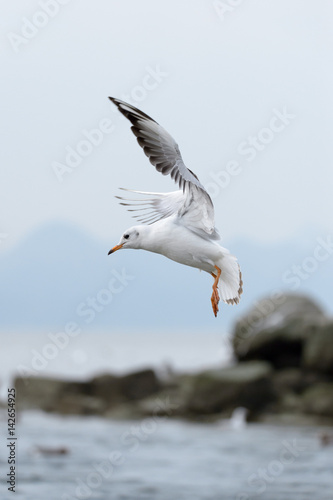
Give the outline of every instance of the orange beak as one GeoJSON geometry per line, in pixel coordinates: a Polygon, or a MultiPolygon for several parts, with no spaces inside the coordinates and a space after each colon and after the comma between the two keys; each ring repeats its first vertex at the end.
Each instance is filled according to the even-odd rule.
{"type": "Polygon", "coordinates": [[[122,248],[123,244],[120,244],[115,246],[108,252],[108,256],[109,255],[122,248]]]}

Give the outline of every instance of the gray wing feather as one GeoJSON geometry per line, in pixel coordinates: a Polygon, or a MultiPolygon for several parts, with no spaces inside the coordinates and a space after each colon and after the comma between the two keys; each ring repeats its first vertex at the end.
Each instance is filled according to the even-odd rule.
{"type": "Polygon", "coordinates": [[[140,213],[132,216],[140,222],[151,224],[159,220],[169,217],[180,210],[184,204],[184,194],[182,190],[166,193],[156,193],[137,191],[121,188],[122,190],[141,195],[148,196],[148,198],[132,199],[125,198],[118,196],[115,197],[121,200],[120,204],[130,208],[126,209],[131,212],[140,212],[140,213]],[[134,207],[140,207],[138,208],[132,208],[134,207]]]}
{"type": "Polygon", "coordinates": [[[209,195],[195,174],[184,165],[178,145],[169,133],[153,119],[133,106],[115,98],[108,98],[116,105],[118,109],[132,124],[131,129],[144,152],[156,169],[164,175],[170,175],[179,186],[181,190],[171,193],[147,193],[136,191],[132,192],[154,196],[145,202],[149,205],[142,210],[151,209],[147,214],[134,216],[141,222],[151,223],[174,214],[178,214],[178,223],[183,224],[191,230],[205,238],[218,239],[219,235],[214,226],[214,207],[209,195]]]}

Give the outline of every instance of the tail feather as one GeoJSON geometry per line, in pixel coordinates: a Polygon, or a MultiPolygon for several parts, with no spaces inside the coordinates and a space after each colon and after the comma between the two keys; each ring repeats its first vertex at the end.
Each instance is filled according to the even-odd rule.
{"type": "Polygon", "coordinates": [[[217,265],[221,270],[221,274],[218,286],[219,291],[221,299],[226,303],[231,305],[239,303],[240,297],[243,291],[243,285],[242,276],[239,265],[235,256],[226,251],[221,259],[217,265]]]}

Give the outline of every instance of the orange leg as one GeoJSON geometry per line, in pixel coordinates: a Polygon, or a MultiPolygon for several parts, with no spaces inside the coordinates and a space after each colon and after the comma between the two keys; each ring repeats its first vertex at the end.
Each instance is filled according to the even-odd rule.
{"type": "Polygon", "coordinates": [[[218,304],[220,300],[220,299],[218,291],[218,284],[221,273],[221,269],[219,267],[215,266],[214,266],[217,271],[217,276],[213,273],[210,274],[214,277],[213,291],[211,299],[212,306],[215,317],[216,317],[219,310],[218,308],[218,304]]]}

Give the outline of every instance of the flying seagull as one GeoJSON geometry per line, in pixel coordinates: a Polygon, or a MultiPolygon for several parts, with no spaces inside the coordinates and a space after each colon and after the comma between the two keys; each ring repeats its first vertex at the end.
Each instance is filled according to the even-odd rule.
{"type": "Polygon", "coordinates": [[[129,207],[128,211],[140,213],[133,215],[142,224],[131,227],[124,232],[119,243],[109,251],[109,255],[120,249],[142,249],[163,255],[172,260],[210,273],[214,279],[211,301],[215,318],[217,315],[220,296],[226,304],[235,304],[239,303],[243,283],[239,265],[235,256],[216,242],[220,237],[214,223],[214,208],[210,196],[195,174],[184,165],[178,145],[167,131],[146,114],[129,104],[113,97],[108,97],[132,124],[131,129],[144,152],[156,169],[164,175],[170,175],[179,186],[179,190],[167,193],[154,193],[124,189],[145,198],[131,199],[119,197],[121,204],[129,207]]]}

